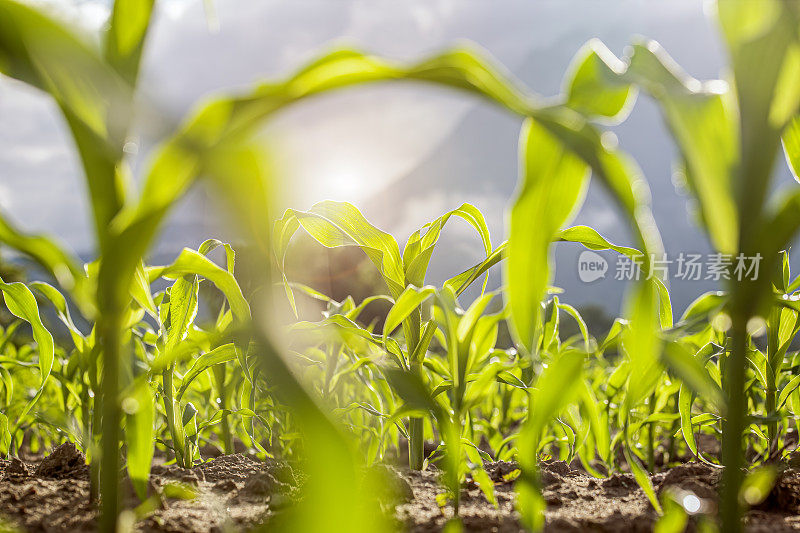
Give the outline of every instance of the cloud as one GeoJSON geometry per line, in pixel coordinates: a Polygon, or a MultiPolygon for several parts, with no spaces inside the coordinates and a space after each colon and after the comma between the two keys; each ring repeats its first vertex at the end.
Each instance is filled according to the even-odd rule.
{"type": "MultiPolygon", "coordinates": [[[[533,2],[526,0],[495,2],[460,2],[453,0],[389,0],[215,1],[220,31],[211,33],[201,0],[161,0],[146,51],[141,87],[144,99],[157,110],[137,132],[142,139],[139,166],[156,140],[179,121],[200,99],[219,91],[242,90],[259,81],[281,79],[322,51],[345,42],[399,61],[412,61],[464,39],[474,41],[535,89],[549,96],[560,90],[564,68],[581,43],[593,36],[602,36],[617,53],[635,31],[660,38],[694,76],[714,75],[719,66],[718,50],[696,0],[657,3],[641,0],[621,0],[615,9],[594,1],[533,2]]],[[[444,153],[440,164],[419,187],[432,186],[404,206],[399,193],[386,208],[403,210],[389,230],[404,237],[426,221],[468,200],[485,210],[491,230],[498,242],[503,230],[503,213],[516,173],[496,161],[505,151],[480,151],[498,137],[498,123],[516,136],[517,124],[490,122],[486,129],[461,130],[461,119],[474,108],[476,100],[456,92],[410,84],[373,86],[316,99],[276,116],[263,137],[281,155],[285,181],[295,184],[298,194],[286,200],[299,207],[326,197],[359,201],[386,184],[397,181],[434,153],[444,153]],[[433,191],[434,180],[444,181],[450,168],[459,169],[449,191],[433,191]],[[471,134],[455,147],[447,141],[471,134]]],[[[47,98],[14,82],[0,78],[0,201],[25,228],[57,234],[82,253],[92,250],[93,242],[81,169],[56,107],[47,98]]],[[[215,229],[204,195],[198,192],[176,210],[162,241],[164,250],[198,238],[215,229]]],[[[672,149],[662,137],[657,138],[633,117],[629,136],[620,135],[622,146],[641,158],[647,174],[653,175],[646,162],[658,167],[672,149]]],[[[107,19],[110,0],[48,1],[57,16],[81,25],[86,31],[97,31],[107,19]]],[[[612,209],[601,202],[588,202],[579,221],[591,224],[610,238],[626,237],[624,228],[612,209]]],[[[465,253],[473,238],[466,225],[455,222],[444,237],[465,253]]]]}
{"type": "Polygon", "coordinates": [[[0,207],[3,211],[7,211],[11,207],[12,203],[12,199],[9,191],[7,187],[1,184],[0,185],[0,207]]]}

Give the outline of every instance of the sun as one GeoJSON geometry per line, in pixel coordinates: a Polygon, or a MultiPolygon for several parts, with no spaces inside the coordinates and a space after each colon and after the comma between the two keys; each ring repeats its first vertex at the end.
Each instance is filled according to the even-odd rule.
{"type": "Polygon", "coordinates": [[[368,178],[365,174],[364,170],[356,167],[351,164],[341,165],[337,164],[323,170],[321,174],[320,185],[331,199],[351,199],[363,194],[368,178]]]}

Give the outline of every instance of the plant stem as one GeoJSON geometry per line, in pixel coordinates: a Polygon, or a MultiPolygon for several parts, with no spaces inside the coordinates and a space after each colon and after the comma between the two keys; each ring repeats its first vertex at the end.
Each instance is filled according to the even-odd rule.
{"type": "Polygon", "coordinates": [[[424,462],[424,442],[423,438],[424,424],[424,420],[419,417],[414,417],[409,419],[409,467],[414,470],[422,470],[424,462]]]}
{"type": "MultiPolygon", "coordinates": [[[[100,409],[98,409],[98,402],[94,399],[99,391],[94,391],[93,387],[90,389],[86,389],[83,394],[84,402],[83,413],[86,443],[86,447],[87,457],[89,461],[90,475],[90,502],[97,501],[99,494],[100,463],[98,455],[98,445],[99,441],[98,428],[100,424],[100,409]],[[90,397],[89,390],[92,390],[93,394],[90,397]]],[[[89,372],[95,371],[90,368],[89,372]]]]}
{"type": "MultiPolygon", "coordinates": [[[[647,448],[648,469],[652,474],[655,470],[655,446],[654,423],[650,422],[648,425],[647,448]]],[[[652,415],[654,411],[655,397],[655,393],[650,395],[648,406],[648,411],[649,415],[652,415]]]]}
{"type": "MultiPolygon", "coordinates": [[[[769,417],[774,415],[777,407],[776,402],[776,387],[778,378],[782,364],[782,358],[778,358],[779,350],[779,336],[781,317],[781,308],[777,306],[773,306],[769,314],[767,325],[767,358],[769,371],[766,377],[767,383],[765,403],[765,414],[769,417]]],[[[769,455],[777,444],[778,432],[778,424],[777,420],[767,422],[767,431],[769,442],[769,451],[769,455]]]]}
{"type": "MultiPolygon", "coordinates": [[[[674,461],[675,453],[675,433],[680,429],[680,424],[678,420],[673,422],[669,431],[669,441],[667,453],[667,458],[664,462],[664,467],[666,468],[668,464],[674,461]]],[[[678,398],[676,394],[673,398],[674,398],[672,411],[676,413],[679,411],[678,402],[678,398]]]]}
{"type": "MultiPolygon", "coordinates": [[[[777,420],[767,422],[767,430],[769,442],[769,453],[771,453],[775,446],[778,435],[778,424],[777,420]]],[[[766,391],[765,408],[767,416],[772,416],[776,410],[776,389],[769,389],[766,391]]]]}
{"type": "Polygon", "coordinates": [[[727,411],[723,426],[722,449],[722,461],[725,466],[722,479],[721,496],[721,531],[735,533],[742,530],[741,517],[741,509],[739,503],[739,490],[744,478],[743,470],[744,464],[742,437],[745,427],[746,403],[744,392],[747,340],[747,313],[738,310],[732,317],[731,350],[726,366],[726,377],[727,411]]]}
{"type": "Polygon", "coordinates": [[[119,513],[119,493],[118,489],[120,464],[119,447],[121,436],[121,408],[119,398],[119,381],[121,349],[121,315],[113,313],[105,316],[99,327],[103,359],[102,400],[102,431],[100,476],[101,512],[98,530],[105,533],[112,533],[116,531],[117,518],[119,513]]]}
{"type": "Polygon", "coordinates": [[[177,428],[175,422],[173,380],[173,371],[174,365],[169,365],[171,366],[162,372],[162,379],[164,398],[164,405],[168,428],[170,432],[177,463],[183,468],[187,468],[184,453],[184,443],[182,437],[177,428]]]}
{"type": "MultiPolygon", "coordinates": [[[[227,392],[225,384],[226,374],[227,367],[223,364],[219,364],[214,367],[214,374],[216,379],[218,392],[220,400],[219,408],[224,411],[227,407],[227,392]]],[[[230,425],[229,415],[223,413],[221,420],[221,428],[223,443],[224,454],[230,454],[234,453],[233,438],[230,425]]]]}
{"type": "MultiPolygon", "coordinates": [[[[420,341],[421,312],[419,308],[410,314],[409,318],[404,322],[403,327],[409,358],[410,371],[418,376],[422,377],[422,354],[417,358],[412,361],[412,356],[420,341]]],[[[409,467],[413,470],[422,470],[425,456],[424,451],[424,419],[419,417],[411,417],[409,420],[409,438],[408,442],[409,452],[409,467]]]]}

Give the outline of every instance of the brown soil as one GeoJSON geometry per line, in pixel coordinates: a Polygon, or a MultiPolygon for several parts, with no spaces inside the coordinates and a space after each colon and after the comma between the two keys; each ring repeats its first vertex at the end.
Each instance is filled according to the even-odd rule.
{"type": "MultiPolygon", "coordinates": [[[[172,466],[154,465],[149,488],[151,507],[136,524],[139,531],[209,532],[243,530],[269,519],[297,499],[301,482],[289,465],[276,462],[261,462],[242,453],[217,458],[187,470],[172,466]],[[180,499],[177,487],[189,487],[197,495],[192,499],[180,499]]],[[[38,462],[0,461],[0,515],[4,523],[24,531],[91,531],[97,514],[96,506],[89,501],[89,474],[83,456],[69,443],[55,449],[49,456],[38,462]]],[[[542,466],[543,494],[548,506],[546,517],[546,531],[598,531],[627,533],[652,530],[657,516],[630,474],[616,474],[606,479],[596,479],[559,461],[547,461],[542,466]]],[[[377,466],[374,472],[385,477],[392,492],[403,500],[396,508],[395,515],[402,528],[417,532],[440,531],[451,515],[450,507],[440,508],[436,496],[443,492],[435,468],[420,472],[377,466]]],[[[467,531],[517,532],[521,530],[513,504],[513,463],[487,463],[486,468],[494,482],[498,506],[489,505],[475,484],[468,481],[462,493],[461,517],[467,531]]],[[[747,514],[748,531],[771,532],[800,530],[800,471],[787,470],[767,499],[747,514]]],[[[704,512],[715,513],[719,470],[697,463],[688,463],[654,475],[651,479],[660,496],[668,490],[680,498],[691,493],[699,497],[704,512]]],[[[122,482],[126,505],[134,508],[138,502],[127,479],[122,482]]],[[[695,523],[691,518],[689,531],[695,523]]]]}

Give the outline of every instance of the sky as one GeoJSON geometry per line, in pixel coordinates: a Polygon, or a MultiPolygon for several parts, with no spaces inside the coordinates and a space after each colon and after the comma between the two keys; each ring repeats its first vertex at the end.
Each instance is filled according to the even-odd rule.
{"type": "MultiPolygon", "coordinates": [[[[353,46],[404,63],[455,45],[477,46],[535,92],[549,97],[558,93],[571,58],[588,39],[599,38],[618,56],[637,34],[657,39],[690,74],[703,80],[721,75],[725,57],[712,19],[704,13],[705,2],[694,0],[520,0],[369,0],[213,0],[213,13],[206,12],[202,0],[161,0],[142,64],[141,97],[154,112],[138,123],[135,140],[139,147],[134,168],[141,169],[157,139],[208,95],[244,90],[256,82],[284,78],[304,63],[335,46],[353,46]]],[[[414,84],[380,84],[323,96],[280,113],[259,136],[279,158],[282,179],[287,185],[282,205],[303,209],[325,198],[354,202],[380,227],[396,235],[401,242],[417,227],[465,201],[484,210],[496,245],[505,237],[505,210],[513,196],[518,175],[517,144],[521,119],[460,93],[414,84]]],[[[63,124],[52,101],[16,82],[0,78],[0,207],[25,229],[54,235],[86,259],[92,256],[94,247],[81,172],[63,124]]],[[[709,251],[707,242],[690,215],[691,203],[673,177],[675,151],[653,102],[641,96],[628,121],[614,129],[622,147],[639,162],[652,189],[654,210],[668,253],[709,251]]],[[[578,247],[557,245],[555,283],[566,290],[564,299],[578,305],[597,304],[616,314],[623,300],[624,283],[614,280],[614,254],[601,254],[610,264],[606,277],[588,284],[580,281],[577,270],[578,247]]],[[[212,236],[225,237],[211,198],[197,189],[174,212],[157,248],[157,254],[172,254],[212,236]]],[[[431,264],[430,281],[439,282],[480,260],[480,246],[465,224],[453,222],[431,264]]],[[[620,244],[629,244],[628,232],[603,188],[593,183],[576,223],[589,224],[620,244]]],[[[107,1],[51,0],[38,5],[90,35],[96,35],[108,15],[107,1]]],[[[713,281],[672,282],[675,305],[680,310],[695,296],[716,286],[713,281]]]]}

